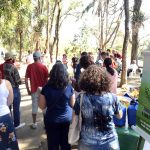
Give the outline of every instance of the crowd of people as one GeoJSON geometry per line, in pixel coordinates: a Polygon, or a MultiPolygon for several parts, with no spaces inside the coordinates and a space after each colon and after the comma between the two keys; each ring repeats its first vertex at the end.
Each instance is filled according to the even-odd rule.
{"type": "MultiPolygon", "coordinates": [[[[32,119],[31,129],[38,129],[36,118],[37,118],[38,106],[43,112],[43,118],[45,130],[47,137],[48,150],[71,150],[71,146],[68,142],[68,136],[69,126],[74,116],[79,114],[80,110],[82,115],[82,124],[78,148],[80,150],[108,150],[112,149],[119,150],[118,138],[113,121],[114,114],[118,118],[122,118],[122,105],[118,100],[116,95],[117,91],[117,80],[121,70],[121,61],[122,57],[118,52],[114,50],[111,52],[110,50],[104,51],[98,48],[98,54],[97,59],[95,62],[93,53],[82,52],[80,58],[76,58],[75,54],[71,60],[74,78],[71,80],[67,69],[68,67],[68,59],[66,54],[63,55],[62,60],[57,60],[50,70],[49,73],[47,66],[43,64],[41,60],[42,56],[40,51],[35,51],[32,55],[30,51],[26,60],[27,64],[27,68],[25,72],[25,84],[28,95],[31,95],[32,105],[32,119]],[[80,108],[80,99],[83,92],[83,100],[80,108]]],[[[5,62],[0,65],[0,138],[0,149],[8,149],[15,150],[19,149],[16,136],[15,130],[25,125],[25,123],[20,123],[20,106],[21,98],[19,86],[22,82],[18,70],[14,64],[14,59],[12,53],[5,53],[5,62]],[[13,107],[13,113],[11,108],[11,107],[13,107]]]]}

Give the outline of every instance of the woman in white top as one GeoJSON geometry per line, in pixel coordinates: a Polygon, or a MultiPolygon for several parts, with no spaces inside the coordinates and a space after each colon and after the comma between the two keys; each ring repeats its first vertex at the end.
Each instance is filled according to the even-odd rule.
{"type": "Polygon", "coordinates": [[[131,64],[130,65],[130,66],[127,71],[127,77],[129,77],[131,73],[136,74],[136,72],[138,68],[137,63],[136,65],[136,60],[133,60],[131,64]]]}
{"type": "Polygon", "coordinates": [[[13,92],[12,87],[9,81],[4,79],[2,79],[2,75],[0,71],[0,150],[4,150],[8,149],[15,150],[19,150],[18,144],[14,130],[13,122],[10,113],[9,106],[12,104],[13,100],[13,92]]]}

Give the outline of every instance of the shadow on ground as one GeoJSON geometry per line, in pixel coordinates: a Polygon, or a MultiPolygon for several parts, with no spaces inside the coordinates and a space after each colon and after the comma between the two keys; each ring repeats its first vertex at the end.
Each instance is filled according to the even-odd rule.
{"type": "Polygon", "coordinates": [[[28,95],[24,84],[20,86],[20,89],[22,97],[21,105],[20,109],[21,113],[21,122],[25,122],[26,124],[25,126],[21,128],[16,131],[19,145],[20,150],[46,150],[46,138],[44,129],[43,120],[43,116],[41,111],[39,110],[37,117],[37,121],[38,127],[37,129],[31,129],[30,126],[32,122],[32,118],[31,113],[32,115],[31,102],[31,97],[29,96],[28,95]]]}

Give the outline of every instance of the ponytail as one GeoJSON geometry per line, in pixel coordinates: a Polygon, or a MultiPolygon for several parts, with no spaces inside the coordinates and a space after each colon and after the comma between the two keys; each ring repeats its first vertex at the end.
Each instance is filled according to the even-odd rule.
{"type": "Polygon", "coordinates": [[[115,72],[114,73],[114,69],[109,66],[106,66],[106,70],[113,76],[115,72]]]}
{"type": "Polygon", "coordinates": [[[115,72],[113,68],[109,66],[113,65],[112,64],[112,62],[111,58],[105,58],[104,63],[105,67],[106,65],[106,70],[113,76],[115,72]]]}

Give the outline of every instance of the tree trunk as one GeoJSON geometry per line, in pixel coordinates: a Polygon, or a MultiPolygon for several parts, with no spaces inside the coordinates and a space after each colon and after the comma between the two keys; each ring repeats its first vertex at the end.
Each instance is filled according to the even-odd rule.
{"type": "Polygon", "coordinates": [[[46,35],[47,35],[46,40],[46,53],[49,52],[49,27],[50,29],[49,20],[50,18],[49,17],[50,13],[49,15],[49,8],[50,10],[49,4],[49,0],[47,0],[47,22],[46,35]]]}
{"type": "Polygon", "coordinates": [[[101,21],[100,16],[98,17],[99,21],[98,19],[99,23],[99,35],[98,40],[99,48],[101,48],[101,43],[100,38],[101,40],[101,33],[100,35],[101,31],[101,21]]]}
{"type": "Polygon", "coordinates": [[[50,58],[50,62],[53,63],[53,47],[51,43],[49,45],[49,50],[50,58]]]}
{"type": "MultiPolygon", "coordinates": [[[[131,63],[133,60],[137,60],[138,50],[139,44],[138,40],[139,36],[138,37],[139,33],[140,25],[139,26],[138,21],[137,23],[135,19],[133,22],[132,20],[132,42],[131,57],[131,63]]],[[[133,14],[134,16],[134,13],[139,14],[142,2],[142,0],[134,0],[133,14]]]]}
{"type": "Polygon", "coordinates": [[[44,0],[38,0],[37,2],[37,6],[36,11],[37,9],[36,16],[37,18],[36,19],[38,20],[36,24],[36,25],[38,28],[39,29],[35,31],[34,40],[36,45],[35,50],[39,50],[41,45],[40,46],[42,31],[43,25],[42,21],[43,22],[40,18],[41,14],[42,16],[43,14],[44,0]]]}
{"type": "Polygon", "coordinates": [[[23,31],[21,31],[19,32],[20,40],[20,47],[19,58],[20,63],[22,59],[23,44],[23,31]]]}
{"type": "Polygon", "coordinates": [[[122,68],[121,81],[120,86],[122,86],[122,85],[127,83],[127,64],[126,66],[127,58],[127,51],[129,39],[129,0],[124,0],[124,4],[125,18],[125,34],[123,46],[122,55],[122,68]]]}
{"type": "MultiPolygon", "coordinates": [[[[138,36],[139,38],[138,34],[139,35],[139,29],[137,29],[138,31],[135,32],[137,33],[133,33],[133,31],[134,29],[132,29],[132,44],[131,57],[131,64],[133,60],[136,60],[137,62],[137,58],[139,45],[138,38],[139,40],[138,36]]],[[[133,24],[132,27],[133,28],[134,28],[134,26],[133,24]]]]}
{"type": "Polygon", "coordinates": [[[57,60],[59,48],[59,31],[60,27],[59,29],[60,25],[59,27],[60,21],[61,7],[60,5],[61,1],[62,0],[59,0],[57,6],[58,4],[58,11],[56,23],[56,28],[55,32],[56,40],[56,60],[57,60]]]}
{"type": "Polygon", "coordinates": [[[111,44],[111,48],[112,48],[116,39],[117,35],[120,25],[121,24],[119,24],[116,29],[116,31],[113,39],[111,44]]]}
{"type": "Polygon", "coordinates": [[[35,49],[36,51],[39,50],[40,46],[40,41],[38,40],[36,41],[36,45],[35,49]]]}
{"type": "MultiPolygon", "coordinates": [[[[115,37],[118,31],[120,25],[120,21],[122,18],[121,19],[122,13],[122,9],[119,10],[121,11],[119,15],[118,16],[117,11],[113,12],[110,19],[109,4],[109,0],[106,1],[99,1],[98,11],[99,23],[99,48],[104,49],[108,48],[107,47],[107,44],[113,39],[114,41],[112,43],[115,41],[115,37]],[[117,14],[118,17],[117,18],[115,14],[117,14]],[[114,25],[114,24],[116,24],[115,28],[114,25]]],[[[117,2],[113,7],[114,10],[116,10],[117,2]]]]}
{"type": "MultiPolygon", "coordinates": [[[[101,47],[99,47],[103,49],[104,48],[103,45],[103,37],[104,35],[103,34],[104,30],[103,32],[104,28],[103,30],[104,26],[104,24],[103,13],[101,9],[101,15],[100,13],[101,19],[101,36],[100,43],[101,47]]],[[[102,7],[101,6],[101,8],[102,8],[102,7]]]]}
{"type": "Polygon", "coordinates": [[[120,27],[122,15],[123,13],[122,14],[123,10],[120,14],[120,15],[117,21],[118,22],[117,25],[116,30],[114,34],[114,37],[111,44],[111,48],[112,48],[115,41],[120,27]]]}
{"type": "MultiPolygon", "coordinates": [[[[108,9],[108,5],[109,1],[107,1],[106,4],[106,13],[105,11],[106,15],[106,25],[105,29],[106,27],[106,32],[105,41],[107,41],[108,33],[108,12],[109,14],[108,9]]],[[[106,46],[105,44],[105,48],[106,50],[106,46]]]]}
{"type": "Polygon", "coordinates": [[[51,22],[50,23],[50,27],[49,31],[51,39],[54,39],[50,41],[49,46],[50,62],[53,63],[53,51],[56,40],[55,39],[57,38],[53,37],[52,38],[52,33],[54,18],[57,5],[57,1],[56,0],[52,9],[52,16],[50,20],[51,22]]]}

